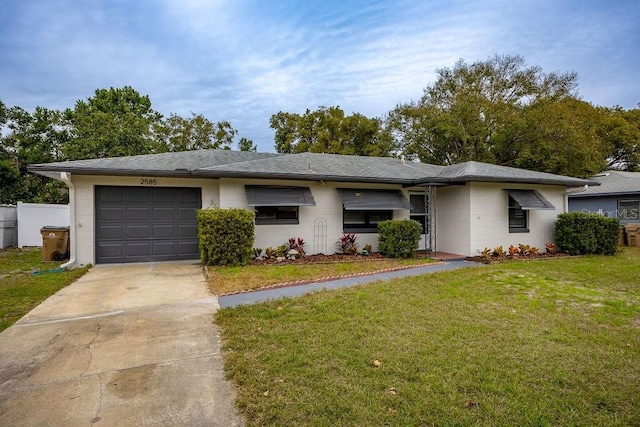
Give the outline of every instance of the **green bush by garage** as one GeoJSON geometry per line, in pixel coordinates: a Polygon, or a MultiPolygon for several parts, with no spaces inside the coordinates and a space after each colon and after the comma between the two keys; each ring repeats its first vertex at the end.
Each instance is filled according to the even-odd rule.
{"type": "Polygon", "coordinates": [[[214,208],[198,210],[197,214],[199,243],[201,259],[205,264],[226,266],[245,265],[251,261],[252,250],[255,233],[255,227],[254,222],[255,214],[244,209],[233,208],[227,209],[214,208]]]}

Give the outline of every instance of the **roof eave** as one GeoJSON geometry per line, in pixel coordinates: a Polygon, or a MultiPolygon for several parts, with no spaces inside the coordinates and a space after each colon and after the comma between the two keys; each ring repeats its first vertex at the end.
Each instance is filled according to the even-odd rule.
{"type": "Polygon", "coordinates": [[[568,197],[575,198],[602,197],[617,196],[615,197],[636,196],[640,196],[640,190],[638,191],[614,192],[589,193],[577,193],[568,197]]]}
{"type": "Polygon", "coordinates": [[[196,170],[195,173],[201,176],[220,178],[234,178],[257,179],[277,179],[286,180],[309,181],[355,182],[375,183],[386,184],[395,184],[400,185],[412,183],[413,180],[403,179],[368,177],[352,177],[339,175],[323,174],[303,174],[276,172],[278,173],[264,172],[229,171],[215,170],[196,170]]]}
{"type": "Polygon", "coordinates": [[[467,176],[456,177],[449,180],[453,183],[460,182],[488,182],[511,183],[529,184],[550,185],[556,185],[568,187],[582,186],[587,185],[591,186],[600,185],[599,182],[574,178],[557,179],[551,178],[527,178],[511,177],[507,178],[499,177],[491,177],[483,176],[469,175],[467,176]]]}
{"type": "Polygon", "coordinates": [[[64,172],[81,175],[122,176],[148,176],[171,177],[192,177],[197,176],[191,171],[181,169],[172,171],[168,170],[133,169],[115,169],[93,168],[58,168],[49,166],[45,167],[41,167],[40,165],[28,165],[27,170],[32,173],[44,176],[51,177],[51,174],[57,174],[64,172]]]}

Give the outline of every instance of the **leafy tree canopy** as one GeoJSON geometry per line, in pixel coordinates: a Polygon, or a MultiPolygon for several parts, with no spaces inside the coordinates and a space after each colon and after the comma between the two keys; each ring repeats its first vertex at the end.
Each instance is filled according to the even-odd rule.
{"type": "Polygon", "coordinates": [[[257,147],[252,140],[243,137],[242,139],[241,137],[238,143],[238,147],[239,151],[255,152],[257,151],[257,147]]]}
{"type": "Polygon", "coordinates": [[[135,89],[127,86],[122,88],[96,89],[94,96],[85,100],[78,100],[73,110],[67,109],[65,113],[71,132],[71,138],[65,146],[63,151],[65,158],[71,160],[126,156],[153,153],[155,146],[151,133],[152,124],[161,119],[161,115],[152,109],[149,97],[140,95],[135,89]]]}
{"type": "Polygon", "coordinates": [[[19,201],[44,202],[65,202],[67,195],[66,187],[60,183],[52,183],[47,178],[28,174],[26,168],[29,163],[44,163],[60,160],[60,148],[68,141],[68,132],[62,123],[62,114],[58,111],[39,107],[31,114],[19,107],[8,108],[0,102],[0,203],[8,203],[13,204],[19,201]]]}
{"type": "Polygon", "coordinates": [[[625,110],[620,107],[608,108],[598,108],[601,115],[601,125],[599,129],[599,135],[605,142],[607,146],[607,167],[610,168],[632,171],[636,171],[640,170],[640,104],[638,108],[630,110],[625,110]]]}
{"type": "Polygon", "coordinates": [[[162,152],[171,151],[171,152],[196,150],[203,149],[229,149],[237,132],[228,121],[213,123],[202,115],[192,113],[190,118],[186,118],[173,114],[159,121],[154,124],[154,138],[157,145],[157,151],[162,152]]]}
{"type": "Polygon", "coordinates": [[[594,107],[576,99],[577,73],[544,73],[540,67],[528,66],[521,56],[497,55],[487,60],[468,64],[461,60],[451,69],[438,69],[436,82],[426,88],[420,101],[399,105],[388,114],[387,123],[405,155],[430,163],[446,165],[472,160],[510,166],[534,168],[541,171],[580,176],[587,176],[605,167],[604,143],[598,136],[598,114],[594,107]],[[596,122],[583,122],[592,119],[596,122]]]}
{"type": "Polygon", "coordinates": [[[293,113],[279,112],[271,116],[270,125],[275,131],[275,148],[278,153],[293,153],[308,152],[370,156],[390,156],[395,148],[392,136],[383,128],[381,119],[370,118],[358,113],[347,116],[340,107],[320,107],[314,111],[307,110],[303,115],[293,113]]]}
{"type": "MultiPolygon", "coordinates": [[[[73,109],[60,111],[37,107],[32,114],[19,107],[8,107],[0,100],[0,203],[13,203],[17,201],[65,203],[67,198],[66,187],[60,182],[27,173],[26,166],[33,163],[45,163],[54,161],[114,157],[170,151],[180,151],[213,148],[230,149],[238,132],[226,121],[214,123],[200,114],[185,118],[172,113],[166,118],[152,108],[149,96],[142,95],[128,85],[122,88],[97,89],[93,97],[77,101],[73,109]]],[[[256,149],[252,142],[240,140],[239,146],[256,149]]]]}

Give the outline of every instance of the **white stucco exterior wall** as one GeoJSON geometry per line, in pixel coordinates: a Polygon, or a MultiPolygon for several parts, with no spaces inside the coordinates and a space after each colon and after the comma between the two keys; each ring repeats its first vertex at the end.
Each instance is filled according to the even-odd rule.
{"type": "Polygon", "coordinates": [[[546,243],[554,241],[554,225],[558,215],[566,211],[565,196],[565,187],[518,184],[478,183],[470,183],[471,191],[470,220],[471,228],[470,255],[477,255],[479,251],[487,247],[493,248],[500,245],[506,250],[510,245],[527,244],[544,250],[546,243]],[[538,191],[557,209],[553,210],[528,210],[528,233],[510,233],[508,225],[508,194],[504,189],[529,189],[538,191]]]}
{"type": "Polygon", "coordinates": [[[543,250],[546,243],[554,241],[554,225],[558,215],[566,211],[566,195],[564,186],[497,183],[474,183],[461,186],[440,187],[437,191],[436,214],[437,237],[436,246],[438,251],[446,252],[469,256],[475,256],[486,247],[492,248],[502,245],[505,250],[511,245],[527,244],[543,250]],[[505,189],[529,189],[538,191],[555,206],[556,210],[531,210],[528,214],[529,233],[510,233],[508,225],[508,195],[505,189]]]}
{"type": "MultiPolygon", "coordinates": [[[[306,243],[306,250],[308,254],[324,253],[329,254],[336,253],[336,243],[343,234],[342,201],[336,188],[344,188],[401,189],[401,186],[358,183],[346,183],[307,181],[244,179],[229,179],[221,178],[220,183],[220,208],[240,208],[254,210],[247,205],[244,185],[271,185],[309,187],[317,206],[300,206],[299,211],[299,224],[277,225],[256,225],[254,247],[265,249],[269,247],[276,247],[285,243],[292,237],[302,237],[306,243]],[[326,239],[321,239],[316,235],[315,222],[323,217],[326,222],[326,239]]],[[[367,244],[372,245],[373,251],[377,250],[378,233],[356,233],[358,237],[357,242],[360,248],[367,244]]],[[[409,217],[409,211],[394,211],[394,219],[404,219],[409,217]]],[[[405,197],[409,194],[404,191],[405,197]]]]}
{"type": "Polygon", "coordinates": [[[75,209],[75,223],[71,225],[72,239],[75,232],[76,244],[75,260],[78,265],[95,264],[95,186],[148,186],[141,183],[143,178],[156,179],[156,187],[194,187],[202,189],[202,208],[219,206],[219,188],[217,180],[209,179],[174,178],[154,177],[130,177],[71,175],[71,181],[75,188],[75,197],[70,202],[70,209],[75,209]]]}
{"type": "Polygon", "coordinates": [[[438,187],[436,191],[436,250],[440,252],[444,252],[463,255],[468,255],[470,246],[470,236],[471,232],[469,211],[470,207],[470,185],[456,186],[438,187]]]}

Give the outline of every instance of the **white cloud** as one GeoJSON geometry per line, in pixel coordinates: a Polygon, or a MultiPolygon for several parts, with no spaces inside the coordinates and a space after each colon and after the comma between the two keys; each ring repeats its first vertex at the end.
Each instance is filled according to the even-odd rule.
{"type": "Polygon", "coordinates": [[[243,135],[258,141],[261,150],[271,150],[273,132],[268,126],[269,117],[280,110],[298,112],[321,105],[340,105],[344,110],[378,117],[399,103],[419,98],[425,86],[434,81],[436,68],[452,67],[460,57],[469,62],[487,58],[496,53],[523,54],[529,64],[542,66],[545,71],[577,71],[580,75],[580,92],[586,100],[605,105],[620,104],[630,109],[640,101],[637,73],[640,62],[640,35],[635,27],[640,18],[640,6],[628,1],[603,6],[596,2],[537,2],[505,1],[479,2],[464,0],[445,3],[412,1],[372,2],[209,0],[142,0],[134,3],[109,1],[86,4],[69,0],[24,2],[8,0],[15,15],[0,21],[0,92],[0,97],[6,104],[32,108],[39,104],[52,108],[71,107],[76,99],[90,97],[96,88],[129,85],[150,96],[155,108],[166,114],[203,113],[212,120],[229,120],[243,135]]]}

